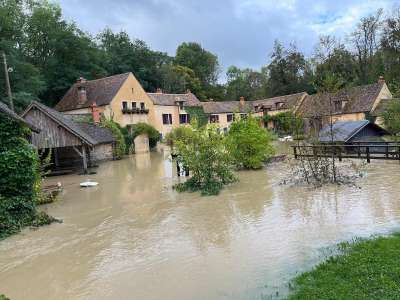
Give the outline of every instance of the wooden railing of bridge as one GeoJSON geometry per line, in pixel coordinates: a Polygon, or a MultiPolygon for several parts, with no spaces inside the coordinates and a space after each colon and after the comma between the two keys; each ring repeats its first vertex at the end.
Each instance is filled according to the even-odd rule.
{"type": "Polygon", "coordinates": [[[340,162],[343,158],[356,159],[362,159],[370,163],[371,160],[400,160],[400,143],[392,142],[378,142],[374,143],[368,142],[355,142],[357,143],[345,144],[324,144],[302,145],[296,145],[292,146],[295,160],[302,157],[324,157],[328,158],[333,157],[338,158],[340,162]]]}

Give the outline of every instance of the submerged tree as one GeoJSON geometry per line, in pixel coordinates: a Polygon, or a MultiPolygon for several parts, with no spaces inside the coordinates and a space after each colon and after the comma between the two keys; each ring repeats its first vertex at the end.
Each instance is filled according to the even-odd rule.
{"type": "Polygon", "coordinates": [[[234,161],[235,165],[240,168],[251,169],[258,169],[262,167],[264,162],[274,154],[274,149],[271,143],[272,139],[271,134],[264,128],[260,127],[260,121],[250,116],[246,118],[242,118],[232,124],[226,139],[227,148],[234,161]]]}

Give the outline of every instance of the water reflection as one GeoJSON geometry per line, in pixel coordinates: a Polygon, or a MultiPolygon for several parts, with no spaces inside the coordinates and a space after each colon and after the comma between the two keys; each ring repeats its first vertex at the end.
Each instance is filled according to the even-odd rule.
{"type": "Polygon", "coordinates": [[[279,184],[286,171],[284,165],[277,164],[260,171],[239,172],[240,181],[228,187],[217,197],[201,197],[196,193],[177,194],[171,187],[184,178],[176,177],[176,170],[167,153],[161,154],[153,153],[133,156],[121,161],[102,164],[97,175],[90,178],[100,182],[99,187],[92,189],[79,189],[79,182],[86,178],[79,176],[68,176],[61,178],[65,189],[60,201],[47,207],[49,213],[64,220],[64,224],[57,224],[34,231],[26,231],[22,234],[0,242],[0,291],[13,299],[245,299],[257,299],[287,292],[287,281],[298,272],[311,267],[323,257],[323,250],[339,241],[386,231],[397,226],[400,214],[398,177],[400,172],[397,164],[383,163],[372,163],[365,177],[359,184],[362,188],[329,186],[318,190],[302,187],[283,186],[279,184]]]}

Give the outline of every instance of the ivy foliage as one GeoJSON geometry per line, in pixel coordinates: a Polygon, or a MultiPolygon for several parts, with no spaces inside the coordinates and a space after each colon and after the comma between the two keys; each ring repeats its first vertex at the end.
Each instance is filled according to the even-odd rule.
{"type": "Polygon", "coordinates": [[[138,123],[134,125],[133,125],[131,130],[132,134],[132,136],[133,142],[136,137],[140,135],[145,134],[148,136],[149,140],[149,144],[150,148],[154,148],[157,144],[160,139],[160,133],[152,126],[148,124],[144,123],[138,123]]]}
{"type": "Polygon", "coordinates": [[[264,162],[274,154],[274,149],[272,145],[272,136],[270,132],[260,126],[258,120],[251,116],[246,117],[248,118],[242,118],[232,123],[226,139],[227,148],[234,162],[238,168],[253,169],[258,169],[262,167],[264,162]]]}
{"type": "Polygon", "coordinates": [[[41,186],[41,182],[39,160],[37,153],[34,148],[30,145],[26,139],[30,132],[26,127],[22,126],[4,114],[0,113],[0,239],[4,238],[14,233],[19,232],[21,228],[31,225],[37,226],[50,223],[55,220],[43,213],[37,213],[35,203],[40,193],[41,186]],[[46,218],[46,222],[41,222],[46,218]]]}
{"type": "Polygon", "coordinates": [[[185,107],[185,111],[189,114],[192,120],[193,121],[191,122],[196,121],[197,126],[202,127],[208,124],[209,114],[206,114],[204,111],[203,107],[185,107]]]}
{"type": "Polygon", "coordinates": [[[178,163],[180,163],[190,172],[191,176],[186,182],[176,185],[177,191],[201,191],[201,195],[217,195],[224,185],[234,182],[236,179],[233,173],[233,166],[231,158],[227,153],[224,135],[220,134],[214,126],[200,127],[195,128],[186,126],[174,129],[172,134],[175,138],[173,142],[174,144],[174,150],[177,156],[178,163]]]}
{"type": "Polygon", "coordinates": [[[122,159],[126,152],[126,145],[124,135],[123,135],[121,127],[115,122],[111,119],[107,119],[104,117],[101,118],[100,126],[106,128],[110,129],[115,139],[115,145],[113,149],[113,154],[114,158],[118,160],[122,159]]]}
{"type": "Polygon", "coordinates": [[[275,126],[275,131],[280,135],[297,135],[303,132],[304,122],[302,118],[295,116],[292,112],[289,111],[285,112],[279,113],[275,115],[266,115],[263,117],[265,125],[270,122],[274,122],[275,126]]]}

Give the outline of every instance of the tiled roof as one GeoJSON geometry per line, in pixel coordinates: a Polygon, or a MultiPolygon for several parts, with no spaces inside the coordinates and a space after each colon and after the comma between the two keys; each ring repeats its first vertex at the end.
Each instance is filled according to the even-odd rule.
{"type": "Polygon", "coordinates": [[[340,90],[336,93],[329,93],[310,95],[305,98],[298,111],[303,117],[317,117],[329,115],[330,110],[336,114],[340,114],[364,112],[369,112],[372,110],[374,103],[383,87],[384,83],[382,82],[373,84],[360,86],[340,90]],[[339,111],[335,111],[335,102],[345,103],[344,107],[339,111]],[[330,109],[330,102],[332,106],[330,109]]]}
{"type": "Polygon", "coordinates": [[[115,140],[111,131],[107,128],[100,127],[96,125],[88,123],[77,123],[80,129],[95,140],[97,141],[97,144],[101,144],[110,143],[114,142],[115,140]]]}
{"type": "Polygon", "coordinates": [[[35,126],[18,115],[10,109],[8,107],[6,104],[0,101],[0,112],[2,112],[14,120],[25,125],[35,132],[40,132],[40,129],[39,129],[35,126]]]}
{"type": "Polygon", "coordinates": [[[213,114],[222,113],[230,113],[234,112],[245,113],[252,112],[253,110],[253,106],[252,102],[249,101],[245,102],[243,106],[240,105],[240,101],[211,101],[207,102],[203,102],[202,105],[205,113],[213,114]]]}
{"type": "Polygon", "coordinates": [[[255,106],[259,106],[261,105],[265,107],[269,107],[273,110],[280,109],[291,109],[301,104],[301,100],[306,96],[309,95],[305,92],[301,92],[303,93],[299,93],[281,96],[253,101],[253,105],[255,106]],[[282,105],[278,109],[277,105],[278,103],[282,103],[282,105]]]}
{"type": "Polygon", "coordinates": [[[95,145],[103,143],[110,142],[114,141],[114,138],[111,139],[112,134],[109,129],[99,127],[95,125],[75,122],[75,121],[63,114],[40,103],[35,101],[34,100],[26,110],[23,115],[24,116],[33,108],[39,109],[41,111],[46,115],[52,119],[61,126],[84,141],[90,145],[95,145]],[[108,131],[108,133],[105,132],[108,131]]]}
{"type": "Polygon", "coordinates": [[[99,106],[108,105],[113,99],[125,81],[131,73],[126,73],[94,80],[92,80],[81,83],[75,83],[67,92],[59,103],[55,107],[56,110],[61,111],[66,111],[89,107],[94,101],[99,106]],[[86,88],[87,102],[79,104],[78,89],[81,85],[86,88]]]}
{"type": "Polygon", "coordinates": [[[189,92],[190,93],[180,94],[176,94],[154,93],[147,93],[147,94],[155,105],[174,106],[177,102],[182,101],[184,106],[201,106],[201,103],[195,95],[189,92]]]}

